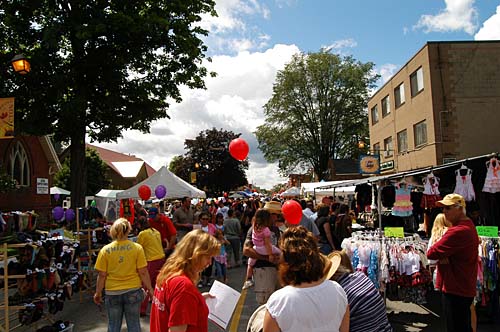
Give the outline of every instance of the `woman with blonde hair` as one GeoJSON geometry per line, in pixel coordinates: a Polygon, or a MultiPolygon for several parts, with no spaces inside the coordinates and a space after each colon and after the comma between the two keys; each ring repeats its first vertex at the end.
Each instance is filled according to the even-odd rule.
{"type": "Polygon", "coordinates": [[[200,278],[200,274],[211,262],[213,257],[219,253],[220,245],[216,238],[202,230],[195,230],[186,234],[177,245],[175,250],[166,262],[158,274],[151,311],[150,322],[150,332],[183,331],[195,331],[204,332],[208,331],[208,308],[205,299],[212,296],[207,293],[200,294],[196,286],[200,278]]]}
{"type": "Polygon", "coordinates": [[[120,332],[123,318],[125,316],[128,332],[140,332],[140,307],[145,295],[141,283],[145,286],[145,290],[148,294],[152,294],[153,292],[147,267],[147,263],[144,251],[141,245],[128,240],[128,236],[132,229],[130,223],[125,218],[120,218],[115,221],[111,227],[110,232],[113,242],[104,246],[100,251],[96,263],[95,268],[98,272],[94,302],[99,305],[102,303],[102,292],[104,288],[106,293],[104,298],[108,317],[108,332],[120,332]]]}
{"type": "MultiPolygon", "coordinates": [[[[447,230],[452,224],[448,221],[447,221],[443,213],[439,213],[435,218],[431,233],[431,236],[428,243],[428,251],[432,246],[432,245],[440,240],[447,230]]],[[[429,265],[433,276],[433,280],[434,288],[438,290],[437,279],[436,281],[437,271],[437,260],[429,259],[429,265]]]]}
{"type": "Polygon", "coordinates": [[[280,247],[282,254],[279,266],[279,274],[280,280],[284,287],[274,292],[269,299],[266,305],[263,327],[263,332],[322,331],[338,331],[345,332],[349,331],[349,309],[346,294],[340,285],[336,282],[329,280],[341,262],[339,258],[335,263],[319,252],[318,244],[316,238],[302,226],[298,226],[287,229],[280,237],[280,247]]]}

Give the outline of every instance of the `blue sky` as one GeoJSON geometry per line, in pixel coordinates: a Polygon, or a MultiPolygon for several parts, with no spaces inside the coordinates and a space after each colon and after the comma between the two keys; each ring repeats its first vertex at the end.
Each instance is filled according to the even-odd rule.
{"type": "Polygon", "coordinates": [[[184,140],[196,137],[199,132],[214,127],[241,133],[250,145],[248,180],[266,189],[286,180],[277,174],[277,165],[267,163],[258,149],[254,132],[257,126],[264,123],[263,106],[271,96],[276,73],[298,52],[316,52],[325,46],[335,53],[350,55],[363,62],[373,62],[377,71],[381,76],[380,86],[400,68],[428,41],[471,40],[500,40],[500,0],[425,0],[411,1],[377,0],[216,0],[217,18],[206,16],[200,24],[211,32],[205,41],[209,49],[208,54],[214,61],[206,64],[207,68],[218,73],[217,78],[206,78],[207,90],[193,90],[183,89],[183,103],[173,104],[169,112],[173,120],[160,120],[153,123],[150,134],[140,134],[134,131],[126,131],[117,143],[103,143],[98,145],[142,158],[157,169],[168,164],[173,156],[184,154],[184,140]]]}

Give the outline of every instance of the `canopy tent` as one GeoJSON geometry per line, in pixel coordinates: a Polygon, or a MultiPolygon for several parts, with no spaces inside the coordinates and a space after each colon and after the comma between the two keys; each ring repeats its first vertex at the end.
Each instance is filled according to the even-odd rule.
{"type": "Polygon", "coordinates": [[[354,194],[355,192],[355,186],[351,185],[352,180],[346,181],[335,181],[321,182],[301,183],[301,191],[302,195],[311,194],[309,195],[318,194],[329,194],[333,195],[333,193],[354,194]],[[325,189],[321,187],[329,187],[325,189]]]}
{"type": "Polygon", "coordinates": [[[106,216],[107,220],[114,221],[118,215],[119,204],[117,204],[117,199],[116,195],[123,190],[115,190],[101,189],[95,196],[96,207],[103,216],[106,216]]]}
{"type": "Polygon", "coordinates": [[[160,184],[166,187],[167,191],[165,198],[173,198],[192,197],[205,198],[206,196],[205,192],[196,188],[169,171],[165,165],[148,178],[128,189],[122,191],[116,195],[117,199],[124,199],[129,198],[136,199],[140,199],[138,190],[142,185],[146,185],[150,187],[152,195],[154,195],[155,189],[160,184]]]}
{"type": "Polygon", "coordinates": [[[69,191],[56,186],[54,186],[50,188],[50,194],[52,195],[56,194],[63,195],[71,195],[71,192],[69,191]]]}
{"type": "Polygon", "coordinates": [[[283,197],[296,197],[300,196],[301,193],[299,188],[297,187],[293,187],[289,188],[285,191],[280,194],[283,197]]]}

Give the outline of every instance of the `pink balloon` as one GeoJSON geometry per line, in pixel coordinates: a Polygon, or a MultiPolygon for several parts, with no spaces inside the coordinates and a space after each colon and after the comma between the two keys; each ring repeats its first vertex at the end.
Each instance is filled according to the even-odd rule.
{"type": "Polygon", "coordinates": [[[300,204],[294,200],[288,200],[283,204],[282,208],[282,212],[284,217],[288,223],[293,225],[297,225],[299,224],[301,219],[302,219],[302,209],[300,204]]]}

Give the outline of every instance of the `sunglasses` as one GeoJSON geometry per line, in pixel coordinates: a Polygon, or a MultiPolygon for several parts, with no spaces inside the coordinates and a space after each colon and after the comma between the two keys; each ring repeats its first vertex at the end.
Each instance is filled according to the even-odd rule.
{"type": "Polygon", "coordinates": [[[452,205],[448,206],[444,206],[443,209],[444,210],[450,210],[450,209],[458,207],[457,205],[452,205]]]}

